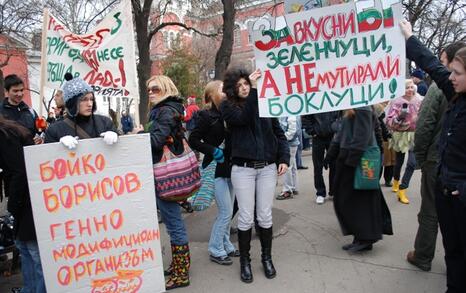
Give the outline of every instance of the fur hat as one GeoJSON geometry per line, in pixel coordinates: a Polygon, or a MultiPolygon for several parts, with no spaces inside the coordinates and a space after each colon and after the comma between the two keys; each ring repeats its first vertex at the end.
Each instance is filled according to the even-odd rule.
{"type": "Polygon", "coordinates": [[[422,70],[418,69],[414,70],[411,74],[411,76],[416,77],[422,80],[423,78],[424,80],[424,72],[422,70]]]}
{"type": "MultiPolygon", "coordinates": [[[[82,79],[78,77],[74,78],[71,73],[66,73],[65,76],[66,82],[64,83],[62,88],[65,105],[68,111],[67,112],[69,116],[74,117],[78,114],[78,105],[79,99],[83,96],[88,93],[92,93],[94,92],[91,86],[82,79]]],[[[93,109],[94,113],[96,109],[96,103],[94,102],[93,109]]]]}

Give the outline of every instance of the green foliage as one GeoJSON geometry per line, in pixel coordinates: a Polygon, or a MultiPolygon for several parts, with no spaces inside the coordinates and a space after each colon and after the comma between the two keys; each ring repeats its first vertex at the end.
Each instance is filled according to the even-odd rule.
{"type": "Polygon", "coordinates": [[[162,65],[164,69],[164,74],[171,78],[177,87],[182,97],[187,97],[193,95],[199,98],[202,93],[203,88],[199,81],[200,63],[198,59],[186,49],[179,47],[171,50],[170,54],[166,57],[162,65]]]}

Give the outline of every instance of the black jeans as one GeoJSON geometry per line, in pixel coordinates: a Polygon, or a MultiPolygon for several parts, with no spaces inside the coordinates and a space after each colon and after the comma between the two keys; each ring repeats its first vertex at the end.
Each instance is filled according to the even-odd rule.
{"type": "MultiPolygon", "coordinates": [[[[416,165],[416,161],[414,153],[411,149],[408,153],[408,159],[404,174],[400,185],[400,189],[407,189],[409,186],[410,181],[415,169],[416,165]]],[[[394,180],[400,180],[400,178],[402,166],[404,162],[405,157],[405,153],[397,152],[396,153],[396,164],[394,170],[394,180]]]]}
{"type": "Polygon", "coordinates": [[[450,191],[446,191],[443,187],[441,183],[437,181],[436,190],[436,203],[437,213],[445,251],[445,259],[447,270],[447,293],[466,292],[466,208],[465,204],[459,200],[457,196],[452,195],[450,191]]]}
{"type": "MultiPolygon", "coordinates": [[[[312,157],[314,169],[314,183],[316,191],[316,195],[326,197],[326,188],[323,176],[323,163],[325,155],[329,148],[331,143],[332,137],[326,138],[314,137],[312,147],[312,157]]],[[[329,194],[333,196],[333,182],[335,166],[334,162],[329,165],[329,194]]]]}

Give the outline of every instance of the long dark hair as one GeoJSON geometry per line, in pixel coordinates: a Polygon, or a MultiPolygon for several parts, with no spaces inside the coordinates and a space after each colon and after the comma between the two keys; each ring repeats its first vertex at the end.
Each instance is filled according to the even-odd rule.
{"type": "Polygon", "coordinates": [[[238,90],[236,86],[237,82],[241,79],[244,78],[249,84],[251,87],[251,82],[249,78],[250,73],[246,69],[242,68],[232,68],[227,71],[224,76],[223,85],[223,91],[226,95],[228,100],[232,102],[237,105],[241,105],[244,103],[244,99],[240,98],[238,95],[238,90]]]}
{"type": "Polygon", "coordinates": [[[7,138],[11,136],[13,136],[21,139],[21,141],[25,142],[30,134],[28,130],[26,128],[11,120],[5,119],[1,114],[0,117],[0,132],[4,134],[7,138]]]}

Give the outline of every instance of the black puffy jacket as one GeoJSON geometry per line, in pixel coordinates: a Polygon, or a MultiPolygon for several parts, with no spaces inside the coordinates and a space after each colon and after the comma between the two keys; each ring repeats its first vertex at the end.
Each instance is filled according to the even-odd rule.
{"type": "Polygon", "coordinates": [[[62,137],[69,135],[73,136],[77,136],[81,139],[86,137],[80,137],[77,130],[75,126],[78,126],[84,130],[91,138],[95,138],[99,137],[101,133],[108,131],[116,132],[116,128],[109,117],[93,114],[92,116],[86,117],[79,116],[71,118],[66,118],[62,120],[58,121],[54,123],[46,130],[45,135],[45,143],[59,142],[62,137]],[[72,123],[73,127],[66,123],[65,119],[70,119],[72,123]]]}
{"type": "Polygon", "coordinates": [[[184,134],[182,126],[182,122],[184,113],[184,109],[181,98],[173,96],[170,96],[157,104],[151,109],[148,130],[150,134],[152,155],[152,159],[154,164],[160,161],[162,157],[164,145],[167,145],[174,154],[180,154],[184,151],[183,142],[184,134]]]}
{"type": "Polygon", "coordinates": [[[276,118],[259,118],[257,90],[252,88],[244,105],[238,106],[227,100],[222,102],[220,106],[220,110],[224,119],[227,123],[228,128],[231,133],[232,157],[232,161],[238,160],[261,161],[275,162],[279,164],[283,163],[289,165],[290,155],[288,142],[280,125],[276,118]]]}
{"type": "Polygon", "coordinates": [[[215,177],[230,178],[231,172],[230,158],[231,152],[231,135],[225,128],[224,122],[218,109],[213,104],[211,109],[205,109],[198,112],[197,124],[189,136],[189,143],[192,148],[205,154],[202,165],[203,168],[207,167],[213,160],[213,154],[217,147],[219,147],[225,140],[225,145],[223,149],[224,157],[224,163],[218,163],[216,168],[215,177]]]}

